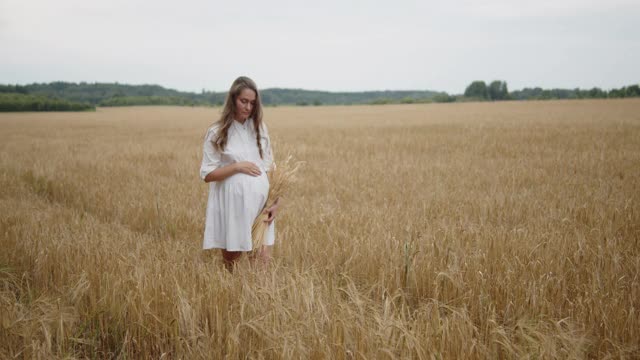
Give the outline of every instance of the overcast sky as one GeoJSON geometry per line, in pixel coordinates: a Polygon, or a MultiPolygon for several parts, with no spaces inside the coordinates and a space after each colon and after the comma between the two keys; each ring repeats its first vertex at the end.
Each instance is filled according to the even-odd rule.
{"type": "Polygon", "coordinates": [[[186,91],[212,90],[225,92],[238,75],[252,76],[260,88],[282,87],[337,91],[383,90],[436,90],[460,94],[472,80],[505,80],[511,90],[527,87],[590,88],[596,86],[607,89],[640,82],[640,0],[539,0],[359,1],[337,0],[309,1],[107,0],[0,0],[0,83],[20,84],[56,81],[116,82],[134,84],[155,84],[186,91]]]}

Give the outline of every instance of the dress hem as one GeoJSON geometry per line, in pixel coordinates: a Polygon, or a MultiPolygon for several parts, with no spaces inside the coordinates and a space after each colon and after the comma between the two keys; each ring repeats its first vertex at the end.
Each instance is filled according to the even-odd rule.
{"type": "MultiPolygon", "coordinates": [[[[229,251],[240,252],[249,252],[253,250],[251,249],[247,250],[243,249],[230,249],[220,246],[214,246],[216,245],[209,247],[204,247],[201,249],[206,250],[217,249],[221,249],[229,251]]],[[[262,246],[268,246],[270,247],[274,245],[271,245],[265,244],[262,246]]]]}

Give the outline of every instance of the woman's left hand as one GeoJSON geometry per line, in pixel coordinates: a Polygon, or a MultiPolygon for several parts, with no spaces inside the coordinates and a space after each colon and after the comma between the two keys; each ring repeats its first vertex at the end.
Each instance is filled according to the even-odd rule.
{"type": "Polygon", "coordinates": [[[275,218],[278,211],[279,205],[279,200],[281,199],[277,199],[272,206],[264,210],[267,215],[267,219],[263,220],[269,224],[273,223],[272,222],[275,218]]]}

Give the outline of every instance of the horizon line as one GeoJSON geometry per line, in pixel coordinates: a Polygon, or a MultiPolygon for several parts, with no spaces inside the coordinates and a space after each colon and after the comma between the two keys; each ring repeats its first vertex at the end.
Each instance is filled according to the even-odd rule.
{"type": "MultiPolygon", "coordinates": [[[[203,91],[196,91],[182,90],[165,86],[157,83],[124,83],[116,81],[111,82],[89,81],[81,81],[77,82],[73,81],[57,80],[46,82],[16,83],[0,83],[0,85],[15,86],[25,86],[43,84],[62,83],[79,85],[83,84],[99,84],[114,85],[137,86],[158,86],[167,90],[171,90],[181,92],[199,94],[203,91]]],[[[310,91],[330,93],[355,93],[378,92],[426,92],[443,93],[452,95],[459,94],[463,94],[464,90],[458,93],[450,93],[445,91],[428,89],[401,89],[353,90],[343,91],[316,89],[309,89],[294,87],[279,87],[268,87],[259,89],[260,92],[267,90],[287,90],[310,91]]],[[[619,87],[603,88],[596,86],[586,88],[574,87],[559,87],[545,88],[541,86],[527,86],[520,89],[509,90],[509,92],[517,91],[527,89],[532,89],[539,88],[545,90],[552,90],[556,89],[567,90],[573,90],[577,89],[584,90],[588,90],[596,88],[607,91],[624,87],[636,85],[640,85],[640,81],[636,83],[630,83],[619,87]]],[[[203,88],[206,93],[226,93],[228,90],[215,91],[203,88]]],[[[506,82],[508,87],[508,81],[502,80],[493,80],[489,81],[481,80],[472,80],[475,81],[483,81],[488,85],[493,81],[502,81],[506,82]]]]}

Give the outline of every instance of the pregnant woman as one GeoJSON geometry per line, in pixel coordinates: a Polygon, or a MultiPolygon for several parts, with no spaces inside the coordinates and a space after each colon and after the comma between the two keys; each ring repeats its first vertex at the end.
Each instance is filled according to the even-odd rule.
{"type": "MultiPolygon", "coordinates": [[[[269,185],[267,174],[273,164],[273,156],[267,128],[262,118],[262,108],[258,91],[255,83],[247,77],[239,77],[233,83],[227,95],[222,115],[207,131],[204,141],[203,156],[199,175],[209,186],[203,246],[204,249],[220,248],[226,268],[232,270],[235,262],[243,252],[252,251],[252,225],[267,200],[269,185]]],[[[275,238],[274,221],[278,208],[278,199],[275,204],[266,210],[269,224],[263,247],[258,252],[259,259],[265,264],[269,261],[269,246],[273,245],[275,238]]]]}

